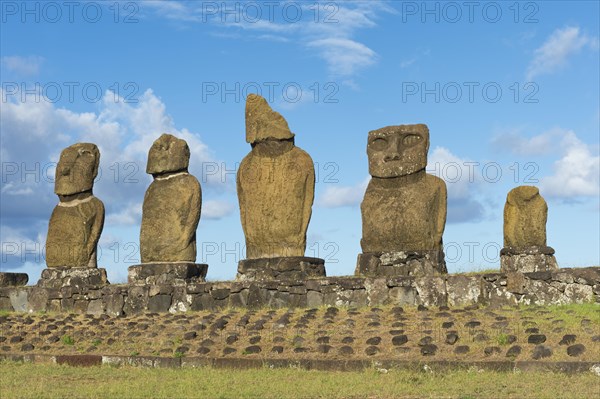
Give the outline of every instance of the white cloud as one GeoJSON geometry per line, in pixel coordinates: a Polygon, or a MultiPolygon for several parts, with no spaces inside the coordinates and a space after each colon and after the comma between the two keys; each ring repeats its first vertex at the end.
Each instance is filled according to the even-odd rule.
{"type": "Polygon", "coordinates": [[[7,70],[18,74],[24,76],[33,76],[38,74],[40,67],[44,60],[44,58],[39,56],[29,56],[25,57],[21,56],[3,56],[1,59],[1,63],[7,70]]]}
{"type": "Polygon", "coordinates": [[[594,152],[591,147],[579,139],[574,132],[569,130],[559,145],[563,150],[562,157],[554,163],[554,174],[548,177],[542,178],[540,186],[543,194],[553,197],[569,198],[586,196],[597,197],[600,193],[600,159],[597,148],[594,152]]]}
{"type": "Polygon", "coordinates": [[[455,155],[449,150],[443,147],[436,147],[428,158],[428,162],[427,171],[443,179],[446,183],[448,191],[448,197],[451,198],[461,199],[468,198],[470,194],[470,184],[477,181],[474,170],[470,170],[467,163],[470,162],[455,155]]]}
{"type": "Polygon", "coordinates": [[[359,205],[362,201],[365,192],[370,179],[368,176],[365,180],[353,186],[342,186],[332,185],[328,186],[317,202],[318,205],[327,208],[333,208],[349,206],[351,207],[359,205]]]}
{"type": "Polygon", "coordinates": [[[210,200],[202,203],[201,219],[220,219],[228,216],[234,212],[235,206],[228,202],[216,200],[210,200]]]}
{"type": "Polygon", "coordinates": [[[359,70],[375,63],[376,59],[376,53],[365,45],[361,43],[348,39],[340,38],[327,38],[312,41],[308,43],[309,47],[317,48],[320,52],[321,57],[326,61],[330,72],[334,75],[347,76],[353,75],[359,70]]]}
{"type": "Polygon", "coordinates": [[[599,39],[590,37],[581,33],[579,27],[566,27],[561,29],[556,29],[541,46],[534,51],[534,57],[527,69],[527,79],[531,80],[537,76],[543,74],[548,74],[556,71],[565,66],[571,57],[580,52],[585,45],[591,48],[597,48],[599,39]]]}
{"type": "MultiPolygon", "coordinates": [[[[19,223],[20,218],[31,217],[46,221],[57,200],[53,193],[54,163],[63,148],[75,142],[92,142],[98,145],[101,153],[100,172],[94,188],[95,194],[105,203],[107,225],[139,225],[141,214],[141,202],[152,178],[144,172],[148,150],[156,138],[166,132],[187,140],[191,152],[190,171],[200,179],[203,162],[215,162],[208,148],[197,135],[186,129],[178,129],[166,110],[166,106],[150,89],[138,97],[138,102],[130,104],[107,91],[96,112],[76,112],[63,108],[58,108],[44,99],[21,102],[20,96],[8,96],[0,111],[2,127],[2,140],[0,148],[4,162],[13,162],[18,169],[18,173],[2,176],[2,219],[11,219],[10,223],[19,223]],[[24,169],[38,171],[24,175],[24,169]]],[[[203,184],[213,187],[223,184],[218,175],[208,177],[203,184]]]]}

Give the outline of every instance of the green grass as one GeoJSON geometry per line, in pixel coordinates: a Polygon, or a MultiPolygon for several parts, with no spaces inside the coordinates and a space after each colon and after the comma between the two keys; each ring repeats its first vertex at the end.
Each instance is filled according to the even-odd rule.
{"type": "Polygon", "coordinates": [[[75,342],[74,341],[72,337],[68,335],[63,335],[61,338],[61,342],[66,345],[74,345],[75,342]]]}
{"type": "Polygon", "coordinates": [[[125,367],[102,367],[80,368],[52,365],[0,362],[0,390],[3,399],[16,398],[230,398],[463,398],[481,399],[494,398],[553,398],[591,398],[600,396],[600,378],[589,372],[577,375],[570,375],[551,373],[510,373],[471,371],[458,371],[439,374],[435,373],[394,370],[384,373],[373,370],[358,372],[337,372],[309,371],[297,369],[266,369],[240,370],[205,368],[193,369],[152,369],[125,367]]]}

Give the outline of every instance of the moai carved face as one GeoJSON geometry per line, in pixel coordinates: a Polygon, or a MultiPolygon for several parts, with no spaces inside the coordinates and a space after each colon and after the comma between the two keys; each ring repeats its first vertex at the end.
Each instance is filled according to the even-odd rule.
{"type": "Polygon", "coordinates": [[[372,177],[388,178],[408,175],[424,169],[427,164],[427,155],[429,147],[429,131],[426,125],[422,124],[406,125],[390,126],[369,132],[368,137],[367,153],[369,164],[369,172],[372,177]]]}
{"type": "Polygon", "coordinates": [[[245,116],[246,126],[246,141],[251,144],[267,140],[287,140],[293,138],[294,134],[290,130],[287,121],[278,112],[273,111],[265,99],[259,95],[253,94],[249,94],[246,100],[245,116]]]}
{"type": "Polygon", "coordinates": [[[186,141],[169,134],[163,134],[154,142],[149,151],[146,173],[154,175],[170,172],[186,171],[189,165],[190,151],[186,141]]]}
{"type": "Polygon", "coordinates": [[[100,154],[96,145],[91,143],[77,143],[64,149],[61,153],[59,161],[56,169],[54,193],[58,195],[70,195],[84,192],[92,189],[94,181],[97,175],[99,166],[100,154]]]}

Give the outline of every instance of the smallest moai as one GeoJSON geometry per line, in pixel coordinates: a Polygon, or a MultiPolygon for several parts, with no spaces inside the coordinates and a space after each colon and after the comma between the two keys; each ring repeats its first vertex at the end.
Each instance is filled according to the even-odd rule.
{"type": "Polygon", "coordinates": [[[128,267],[128,283],[133,284],[169,284],[190,283],[204,281],[208,268],[207,264],[196,264],[196,230],[200,219],[202,194],[200,184],[196,178],[188,172],[190,153],[189,147],[186,141],[169,134],[163,134],[153,144],[149,151],[146,172],[155,178],[145,193],[143,205],[140,238],[140,252],[142,264],[128,267]]]}
{"type": "Polygon", "coordinates": [[[55,191],[60,201],[53,211],[49,223],[46,245],[46,263],[48,268],[43,270],[37,285],[49,288],[60,288],[66,286],[100,286],[108,284],[106,270],[102,268],[97,268],[97,245],[103,228],[105,212],[103,203],[93,195],[93,185],[99,169],[100,153],[98,147],[91,143],[76,143],[62,150],[56,169],[55,191]]]}
{"type": "Polygon", "coordinates": [[[554,249],[546,245],[546,227],[548,208],[547,203],[540,194],[538,188],[531,186],[520,186],[515,188],[508,193],[504,211],[504,247],[501,251],[501,272],[532,272],[558,270],[558,265],[554,256],[554,249]]]}

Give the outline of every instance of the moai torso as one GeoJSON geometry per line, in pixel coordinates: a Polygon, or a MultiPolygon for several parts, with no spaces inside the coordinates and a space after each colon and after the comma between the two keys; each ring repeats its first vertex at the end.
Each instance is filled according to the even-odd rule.
{"type": "Polygon", "coordinates": [[[369,171],[372,177],[361,205],[363,236],[361,241],[362,253],[412,251],[442,250],[442,237],[445,226],[447,197],[446,185],[442,179],[425,173],[429,143],[429,131],[425,125],[401,125],[387,127],[370,132],[367,150],[369,158],[369,171]]]}
{"type": "Polygon", "coordinates": [[[189,149],[185,141],[170,135],[162,135],[153,145],[149,153],[147,172],[155,175],[154,179],[145,194],[142,212],[142,220],[140,238],[140,251],[142,263],[163,262],[196,262],[196,230],[199,222],[201,211],[201,187],[197,179],[187,172],[189,160],[189,149]]]}
{"type": "Polygon", "coordinates": [[[546,246],[546,227],[548,207],[545,200],[540,196],[538,188],[531,186],[519,186],[508,193],[504,211],[504,246],[513,248],[542,247],[546,246]]]}
{"type": "Polygon", "coordinates": [[[96,249],[103,227],[105,210],[102,202],[92,194],[93,183],[98,171],[100,154],[96,145],[89,143],[78,143],[66,148],[62,153],[56,169],[55,192],[60,197],[60,202],[54,209],[50,219],[46,244],[46,262],[48,267],[97,267],[96,249]]]}
{"type": "Polygon", "coordinates": [[[96,248],[103,225],[105,209],[102,202],[93,195],[80,202],[76,200],[76,204],[61,203],[54,208],[50,220],[46,245],[46,262],[48,267],[59,267],[63,266],[78,267],[96,267],[96,248]]]}
{"type": "Polygon", "coordinates": [[[246,239],[246,258],[256,258],[286,256],[304,256],[306,241],[306,231],[311,215],[311,208],[314,196],[314,186],[315,178],[313,162],[307,153],[295,146],[278,156],[261,156],[254,150],[243,159],[237,177],[238,193],[242,223],[246,239]]]}
{"type": "Polygon", "coordinates": [[[406,185],[386,187],[386,185],[373,180],[369,184],[361,208],[363,227],[363,237],[361,241],[361,246],[364,252],[422,251],[440,249],[442,245],[442,235],[444,230],[446,199],[446,186],[441,178],[423,173],[419,180],[406,185]]]}
{"type": "Polygon", "coordinates": [[[253,149],[242,161],[237,177],[237,186],[241,220],[246,240],[246,255],[247,259],[304,256],[306,244],[306,233],[311,215],[311,209],[314,198],[315,175],[313,161],[307,153],[294,145],[293,134],[284,118],[278,113],[272,110],[264,98],[253,94],[248,96],[246,104],[246,141],[252,145],[253,149]]]}

